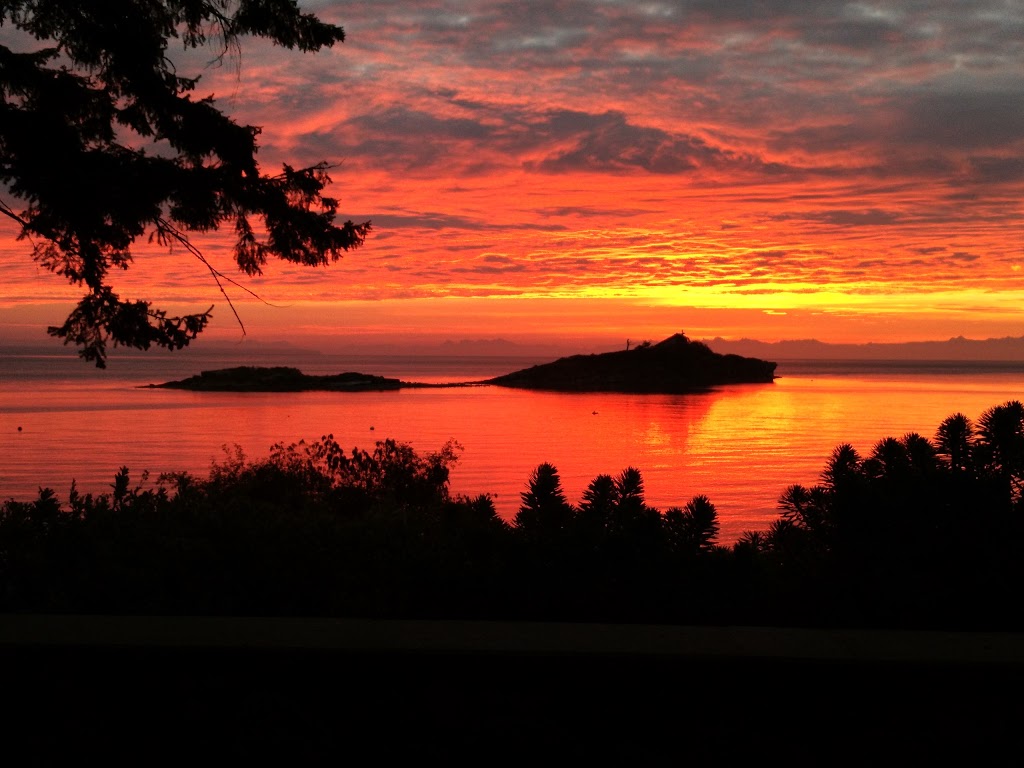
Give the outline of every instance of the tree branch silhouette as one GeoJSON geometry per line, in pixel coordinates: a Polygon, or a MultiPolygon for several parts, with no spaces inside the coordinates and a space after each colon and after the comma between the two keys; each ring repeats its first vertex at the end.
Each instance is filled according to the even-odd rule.
{"type": "Polygon", "coordinates": [[[0,20],[34,41],[28,54],[0,45],[0,180],[25,209],[2,203],[0,211],[20,226],[19,239],[32,239],[31,255],[38,263],[83,289],[84,294],[63,325],[49,328],[49,333],[79,347],[79,356],[104,368],[109,344],[148,349],[154,345],[176,350],[189,344],[210,322],[210,311],[174,317],[144,301],[124,301],[111,289],[109,273],[133,267],[132,245],[147,232],[163,246],[180,245],[206,267],[245,334],[245,326],[225,287],[230,284],[263,301],[261,297],[214,267],[190,238],[190,233],[209,233],[228,223],[234,227],[233,257],[241,273],[258,276],[270,256],[305,265],[327,265],[363,243],[371,223],[336,223],[338,200],[323,194],[331,182],[326,161],[300,170],[285,164],[278,175],[263,174],[255,158],[259,128],[237,123],[214,105],[214,97],[194,98],[199,77],[181,76],[167,54],[170,40],[179,40],[186,49],[202,47],[215,37],[221,40],[217,63],[246,36],[261,37],[286,48],[312,53],[344,41],[344,30],[301,11],[294,0],[114,0],[69,8],[43,0],[13,0],[0,4],[0,20]]]}

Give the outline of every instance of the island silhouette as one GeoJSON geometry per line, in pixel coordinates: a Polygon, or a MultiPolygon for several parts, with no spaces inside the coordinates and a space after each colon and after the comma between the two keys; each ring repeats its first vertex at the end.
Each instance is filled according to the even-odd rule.
{"type": "Polygon", "coordinates": [[[703,342],[689,340],[683,333],[677,333],[658,343],[643,342],[630,349],[594,354],[569,356],[486,380],[429,384],[354,372],[331,375],[308,375],[295,368],[246,366],[206,371],[188,378],[148,386],[203,391],[249,391],[272,392],[321,391],[387,391],[405,388],[436,388],[490,385],[524,389],[572,392],[602,392],[673,394],[700,391],[716,385],[738,383],[771,383],[775,377],[776,363],[738,355],[715,353],[703,342]]]}
{"type": "Polygon", "coordinates": [[[690,340],[681,332],[655,344],[644,342],[631,349],[595,354],[570,356],[491,379],[485,383],[507,387],[578,392],[605,392],[672,394],[699,391],[715,385],[737,383],[769,383],[773,381],[776,363],[732,354],[723,355],[715,352],[702,342],[690,340]]]}
{"type": "Polygon", "coordinates": [[[356,372],[348,372],[330,375],[314,375],[306,374],[294,367],[277,366],[273,367],[241,366],[207,371],[182,380],[148,385],[153,388],[168,388],[198,391],[277,392],[318,391],[385,391],[416,387],[435,386],[356,372]]]}

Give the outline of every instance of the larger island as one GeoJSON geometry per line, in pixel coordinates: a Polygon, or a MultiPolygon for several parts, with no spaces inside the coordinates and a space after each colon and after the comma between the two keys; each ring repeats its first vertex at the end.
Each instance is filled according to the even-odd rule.
{"type": "Polygon", "coordinates": [[[351,372],[334,375],[307,375],[294,368],[241,367],[208,371],[186,379],[150,386],[201,391],[378,391],[410,388],[491,385],[523,389],[571,392],[606,392],[672,394],[700,391],[721,384],[746,383],[771,383],[777,363],[730,354],[718,354],[701,342],[692,341],[680,332],[656,344],[645,342],[631,349],[597,354],[570,356],[487,380],[446,384],[426,384],[351,372]]]}
{"type": "Polygon", "coordinates": [[[507,387],[574,392],[592,392],[653,393],[671,394],[698,391],[720,384],[745,383],[768,383],[773,381],[776,363],[734,355],[720,355],[701,342],[690,340],[681,332],[655,344],[643,343],[632,349],[597,354],[572,356],[491,379],[487,383],[507,387]]]}

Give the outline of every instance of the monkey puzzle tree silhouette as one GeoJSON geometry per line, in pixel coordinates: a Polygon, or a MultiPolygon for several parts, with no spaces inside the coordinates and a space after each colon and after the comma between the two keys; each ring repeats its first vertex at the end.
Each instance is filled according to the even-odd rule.
{"type": "Polygon", "coordinates": [[[894,482],[898,482],[904,479],[910,471],[910,459],[907,453],[906,446],[898,439],[890,436],[881,440],[873,447],[872,452],[863,465],[865,473],[874,480],[894,482]]]}
{"type": "Polygon", "coordinates": [[[918,477],[927,477],[932,476],[938,472],[940,467],[939,455],[935,446],[927,439],[915,432],[905,434],[901,441],[904,446],[909,463],[909,472],[918,477]]]}
{"type": "Polygon", "coordinates": [[[258,127],[238,124],[216,107],[212,97],[192,98],[200,77],[180,76],[168,54],[169,41],[177,38],[187,50],[220,40],[219,58],[237,49],[243,36],[263,37],[285,48],[314,52],[344,40],[344,30],[301,11],[294,0],[113,0],[68,4],[51,0],[0,0],[0,25],[21,31],[20,51],[0,44],[0,180],[18,202],[0,201],[0,212],[17,223],[36,261],[82,289],[84,294],[64,323],[48,332],[78,346],[80,356],[104,368],[108,343],[143,349],[184,347],[208,325],[213,310],[174,317],[144,300],[124,300],[113,289],[110,274],[131,267],[133,243],[147,234],[163,246],[180,246],[204,264],[226,299],[224,283],[233,281],[211,265],[189,239],[189,232],[208,232],[228,223],[234,230],[233,258],[243,274],[258,275],[270,256],[305,265],[325,265],[363,243],[370,223],[335,225],[338,201],[322,194],[330,179],[326,162],[299,169],[284,164],[281,174],[264,175],[256,161],[258,127]]]}
{"type": "Polygon", "coordinates": [[[647,536],[656,536],[660,527],[660,516],[657,511],[647,506],[644,497],[644,483],[640,471],[634,467],[626,467],[614,480],[615,503],[612,519],[612,534],[618,536],[634,537],[647,536]]]}
{"type": "Polygon", "coordinates": [[[515,518],[515,526],[528,535],[542,538],[560,534],[566,530],[574,516],[576,511],[566,499],[557,469],[549,463],[544,462],[533,471],[528,482],[527,490],[521,493],[522,502],[515,518]]]}
{"type": "Polygon", "coordinates": [[[719,531],[716,508],[706,495],[697,495],[682,508],[672,508],[666,511],[663,520],[668,545],[671,551],[681,554],[692,555],[711,551],[719,531]]]}
{"type": "Polygon", "coordinates": [[[779,500],[782,520],[810,533],[817,541],[826,546],[830,544],[833,538],[834,520],[832,514],[832,496],[826,487],[819,486],[807,487],[795,483],[785,489],[779,500]]]}
{"type": "Polygon", "coordinates": [[[939,455],[945,459],[951,471],[958,473],[967,472],[973,470],[973,461],[972,457],[974,438],[974,425],[968,417],[958,412],[946,418],[938,427],[935,441],[939,455]]]}
{"type": "Polygon", "coordinates": [[[580,517],[586,526],[598,528],[603,528],[607,526],[614,509],[616,498],[615,482],[611,475],[601,474],[594,478],[583,492],[580,507],[580,517]]]}
{"type": "Polygon", "coordinates": [[[861,476],[861,457],[854,447],[848,443],[843,443],[834,449],[822,473],[822,481],[826,488],[835,493],[842,493],[851,486],[860,485],[859,480],[861,476]]]}
{"type": "Polygon", "coordinates": [[[978,435],[977,448],[991,474],[1005,484],[1014,501],[1019,500],[1024,489],[1024,403],[1015,400],[987,409],[981,416],[978,423],[978,435]]]}

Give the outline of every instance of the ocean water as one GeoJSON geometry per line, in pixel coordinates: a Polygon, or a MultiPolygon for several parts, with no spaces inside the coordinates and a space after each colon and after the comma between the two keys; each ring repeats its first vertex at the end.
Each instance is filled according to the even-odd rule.
{"type": "Polygon", "coordinates": [[[542,361],[530,358],[321,356],[182,358],[154,355],[119,359],[106,371],[98,371],[66,355],[0,355],[0,498],[32,499],[40,487],[51,487],[63,498],[74,480],[81,491],[107,491],[118,468],[126,465],[138,481],[145,469],[153,486],[160,473],[183,470],[203,474],[237,447],[251,458],[266,457],[272,444],[314,440],[330,433],[345,447],[371,448],[376,441],[391,437],[429,453],[453,439],[462,447],[450,479],[454,494],[492,494],[500,515],[513,517],[531,471],[542,461],[558,467],[568,498],[576,502],[592,477],[634,466],[644,475],[647,502],[661,509],[682,505],[695,495],[705,493],[718,508],[723,544],[734,540],[743,530],[764,528],[776,517],[779,494],[791,483],[814,484],[833,447],[847,441],[866,454],[879,439],[914,431],[930,438],[943,418],[958,411],[976,419],[987,407],[1024,396],[1024,364],[781,362],[773,384],[723,386],[707,393],[680,395],[564,394],[510,390],[491,386],[356,393],[205,393],[143,388],[147,384],[181,378],[205,369],[244,364],[291,364],[309,373],[336,373],[348,370],[435,383],[484,379],[542,361]]]}

